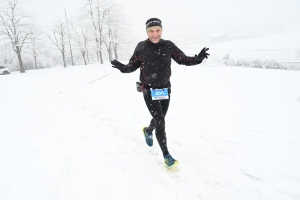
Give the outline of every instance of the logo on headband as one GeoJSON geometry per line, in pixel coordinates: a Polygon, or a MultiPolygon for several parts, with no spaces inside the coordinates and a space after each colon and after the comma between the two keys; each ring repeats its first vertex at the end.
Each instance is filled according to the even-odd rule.
{"type": "Polygon", "coordinates": [[[145,25],[147,25],[147,26],[152,23],[162,23],[159,21],[151,21],[145,25]]]}

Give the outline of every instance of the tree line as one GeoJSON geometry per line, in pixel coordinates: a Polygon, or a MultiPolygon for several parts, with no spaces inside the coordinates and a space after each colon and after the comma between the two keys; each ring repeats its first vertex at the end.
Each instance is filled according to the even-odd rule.
{"type": "Polygon", "coordinates": [[[119,59],[119,50],[129,42],[123,34],[126,24],[119,5],[111,1],[99,0],[83,0],[81,9],[78,11],[78,15],[74,18],[68,18],[66,9],[63,5],[65,19],[56,19],[46,31],[40,26],[35,23],[33,18],[23,7],[26,2],[22,0],[5,0],[5,4],[0,11],[0,63],[17,68],[22,74],[27,69],[50,67],[54,65],[62,65],[66,68],[68,63],[71,65],[82,63],[86,65],[90,62],[98,62],[102,65],[105,59],[111,60],[114,58],[119,59]]]}

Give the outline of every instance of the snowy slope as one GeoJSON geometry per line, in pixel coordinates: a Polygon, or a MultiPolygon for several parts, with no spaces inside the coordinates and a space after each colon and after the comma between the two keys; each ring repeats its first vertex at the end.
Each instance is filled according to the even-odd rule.
{"type": "Polygon", "coordinates": [[[135,83],[138,79],[138,72],[130,74],[121,74],[108,64],[102,65],[94,64],[64,68],[60,67],[35,71],[27,71],[24,75],[16,72],[6,76],[0,76],[0,85],[9,86],[1,88],[0,127],[0,200],[17,200],[116,199],[221,199],[225,200],[242,199],[300,199],[300,125],[300,71],[290,71],[226,67],[211,67],[210,63],[197,66],[179,66],[173,63],[171,104],[166,120],[166,127],[169,149],[172,155],[181,162],[176,170],[167,170],[163,164],[163,159],[157,141],[151,149],[145,144],[141,128],[148,125],[150,118],[141,94],[135,91],[135,83]]]}

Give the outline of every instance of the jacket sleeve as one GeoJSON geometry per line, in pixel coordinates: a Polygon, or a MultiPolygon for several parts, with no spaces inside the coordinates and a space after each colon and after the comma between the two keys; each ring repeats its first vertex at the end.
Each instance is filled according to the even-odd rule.
{"type": "Polygon", "coordinates": [[[179,64],[182,65],[188,65],[186,66],[196,65],[201,63],[202,62],[197,59],[197,55],[193,56],[195,57],[186,56],[175,44],[171,42],[172,47],[172,51],[171,58],[179,64]]]}
{"type": "Polygon", "coordinates": [[[134,51],[134,52],[127,65],[124,65],[123,69],[121,69],[121,72],[124,73],[130,73],[136,71],[139,67],[140,69],[141,63],[141,62],[139,54],[139,44],[138,44],[134,51]]]}

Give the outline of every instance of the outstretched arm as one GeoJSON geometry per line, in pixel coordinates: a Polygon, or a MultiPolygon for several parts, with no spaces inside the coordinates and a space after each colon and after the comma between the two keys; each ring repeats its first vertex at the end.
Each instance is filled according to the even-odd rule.
{"type": "Polygon", "coordinates": [[[121,63],[117,60],[115,60],[111,61],[112,67],[119,69],[122,73],[128,73],[133,72],[138,69],[141,65],[141,62],[138,55],[137,48],[136,48],[133,55],[130,60],[128,64],[126,65],[125,65],[121,63]]]}
{"type": "Polygon", "coordinates": [[[195,65],[200,64],[203,60],[204,58],[208,58],[209,54],[205,52],[210,48],[206,48],[204,47],[199,54],[194,56],[194,57],[187,56],[174,44],[173,44],[172,59],[176,61],[179,64],[191,66],[189,65],[195,65]]]}

